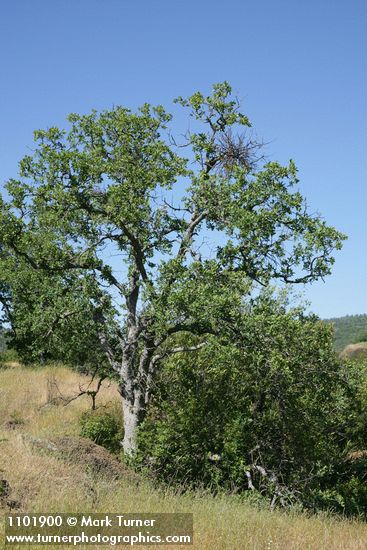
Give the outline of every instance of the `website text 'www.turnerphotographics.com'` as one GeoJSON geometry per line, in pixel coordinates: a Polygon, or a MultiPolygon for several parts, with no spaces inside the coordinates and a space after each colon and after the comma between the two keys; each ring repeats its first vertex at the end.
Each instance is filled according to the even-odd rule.
{"type": "Polygon", "coordinates": [[[137,514],[117,514],[108,513],[104,514],[10,514],[5,517],[5,545],[70,545],[75,546],[92,544],[113,546],[122,545],[136,546],[141,545],[193,545],[193,515],[188,513],[137,514]]]}

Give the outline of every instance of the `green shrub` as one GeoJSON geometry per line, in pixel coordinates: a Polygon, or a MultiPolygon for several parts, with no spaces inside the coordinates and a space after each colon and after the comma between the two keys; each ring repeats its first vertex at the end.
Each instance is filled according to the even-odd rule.
{"type": "Polygon", "coordinates": [[[83,413],[80,419],[80,432],[81,436],[85,437],[106,448],[110,451],[114,453],[118,452],[120,448],[120,442],[123,437],[123,431],[121,415],[117,415],[117,411],[100,412],[98,409],[97,411],[87,411],[83,413]]]}
{"type": "Polygon", "coordinates": [[[6,364],[11,362],[15,362],[19,361],[19,357],[17,353],[14,349],[7,349],[1,352],[0,353],[0,368],[6,367],[6,364]]]}
{"type": "Polygon", "coordinates": [[[363,472],[344,467],[347,449],[365,449],[366,440],[359,396],[361,369],[341,363],[334,352],[330,327],[314,318],[264,310],[247,316],[238,328],[238,340],[221,345],[214,339],[198,352],[173,356],[163,365],[149,414],[139,432],[138,464],[163,481],[194,487],[208,487],[212,490],[248,491],[251,487],[277,504],[287,505],[297,503],[312,508],[328,508],[345,513],[358,514],[366,501],[365,478],[363,472]]]}

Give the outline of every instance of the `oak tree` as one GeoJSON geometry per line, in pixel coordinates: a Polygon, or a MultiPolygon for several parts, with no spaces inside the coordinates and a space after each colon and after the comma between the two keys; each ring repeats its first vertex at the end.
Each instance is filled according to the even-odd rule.
{"type": "MultiPolygon", "coordinates": [[[[136,112],[120,107],[87,115],[70,114],[68,131],[53,127],[35,132],[35,149],[21,160],[19,178],[6,182],[7,193],[1,201],[0,239],[7,258],[49,278],[50,286],[55,277],[65,281],[72,277],[76,299],[79,285],[89,302],[98,344],[118,376],[125,428],[123,446],[125,454],[135,451],[137,428],[145,417],[156,371],[163,356],[204,347],[206,334],[223,335],[241,310],[242,297],[251,291],[252,285],[265,285],[274,280],[290,283],[308,283],[328,275],[334,260],[333,251],[341,247],[343,235],[325,223],[319,215],[309,213],[303,197],[297,189],[297,169],[291,160],[287,166],[261,160],[259,146],[249,133],[250,123],[232,94],[227,82],[215,85],[209,97],[197,92],[187,99],[177,98],[176,102],[188,110],[191,128],[182,139],[174,138],[169,128],[171,117],[161,106],[144,105],[136,112]],[[180,333],[193,334],[192,346],[180,345],[180,333]],[[111,335],[111,302],[114,306],[113,330],[111,335]]],[[[38,316],[42,316],[42,308],[36,308],[38,316]]],[[[7,282],[12,286],[10,273],[7,282]]]]}

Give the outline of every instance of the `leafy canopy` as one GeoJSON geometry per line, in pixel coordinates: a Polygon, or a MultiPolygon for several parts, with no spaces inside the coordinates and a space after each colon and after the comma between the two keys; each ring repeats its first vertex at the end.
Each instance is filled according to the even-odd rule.
{"type": "MultiPolygon", "coordinates": [[[[143,105],[136,113],[122,107],[86,115],[70,114],[68,131],[53,127],[35,132],[35,149],[20,162],[19,178],[7,182],[8,199],[1,199],[0,218],[0,234],[3,261],[17,265],[30,265],[48,276],[73,277],[76,288],[81,277],[88,277],[89,284],[83,283],[83,292],[95,308],[111,307],[111,299],[115,301],[116,319],[122,314],[127,322],[139,315],[141,334],[148,330],[166,335],[176,327],[208,329],[215,321],[214,309],[229,308],[236,287],[239,295],[249,291],[249,280],[265,285],[273,278],[290,284],[311,282],[330,273],[334,249],[339,249],[345,237],[318,217],[308,212],[303,198],[297,189],[297,170],[292,160],[286,167],[274,162],[265,163],[258,155],[260,147],[248,134],[250,123],[231,94],[231,87],[226,82],[215,85],[209,97],[197,92],[187,99],[180,98],[176,101],[187,109],[194,129],[186,133],[184,146],[178,145],[168,129],[172,117],[160,106],[143,105]],[[223,289],[231,289],[225,300],[223,289]]],[[[44,284],[44,297],[49,292],[44,284]]]]}

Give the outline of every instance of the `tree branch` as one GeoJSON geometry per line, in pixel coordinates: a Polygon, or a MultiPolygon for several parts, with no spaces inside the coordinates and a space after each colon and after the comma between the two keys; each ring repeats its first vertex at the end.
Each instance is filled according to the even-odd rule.
{"type": "Polygon", "coordinates": [[[196,212],[193,214],[188,226],[183,236],[177,255],[177,259],[183,257],[186,253],[192,241],[193,236],[196,228],[205,218],[207,213],[206,209],[200,213],[196,212]]]}
{"type": "Polygon", "coordinates": [[[73,311],[67,311],[56,316],[54,320],[51,324],[51,326],[47,332],[43,337],[45,339],[49,338],[52,334],[58,323],[67,318],[78,313],[78,309],[73,311]]]}
{"type": "Polygon", "coordinates": [[[188,352],[192,352],[197,351],[209,343],[206,341],[199,344],[191,346],[181,346],[173,348],[166,350],[163,352],[154,356],[153,357],[151,361],[152,366],[155,366],[157,362],[161,361],[164,358],[170,355],[178,353],[188,352]]]}

